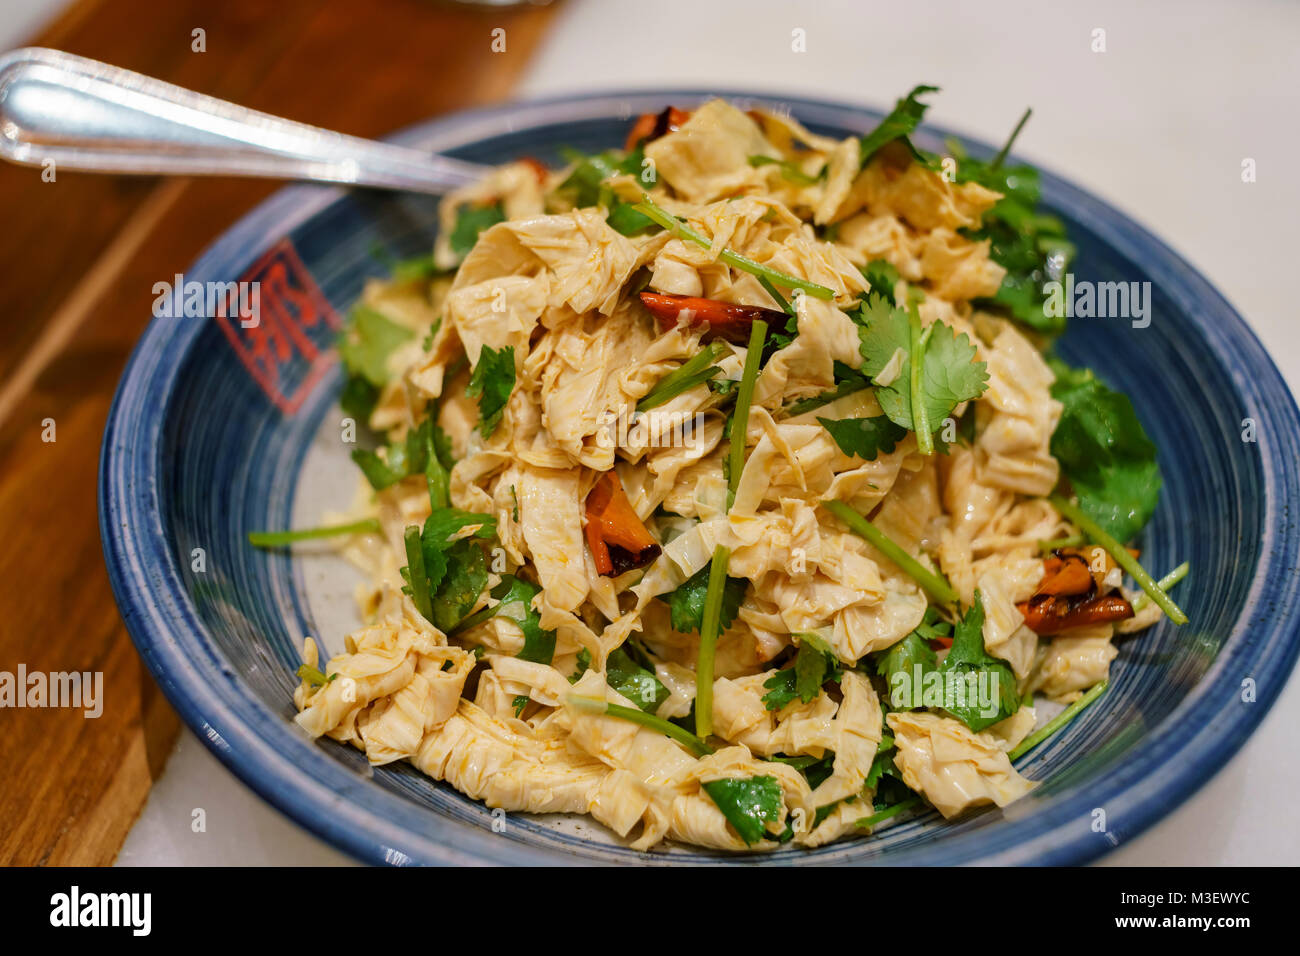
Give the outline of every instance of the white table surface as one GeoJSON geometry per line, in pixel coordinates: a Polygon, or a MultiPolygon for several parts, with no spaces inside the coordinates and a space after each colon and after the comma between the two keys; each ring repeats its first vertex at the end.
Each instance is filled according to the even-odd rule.
{"type": "MultiPolygon", "coordinates": [[[[1295,214],[1300,210],[1300,69],[1300,5],[1284,2],[1091,3],[1085,12],[1037,2],[967,4],[768,0],[568,0],[552,33],[524,76],[520,96],[609,88],[688,87],[799,93],[885,106],[918,82],[941,86],[928,115],[932,121],[989,141],[1001,141],[1027,104],[1035,109],[1016,151],[1106,198],[1155,231],[1202,270],[1244,314],[1275,358],[1294,391],[1300,391],[1300,352],[1294,301],[1295,214]],[[1241,183],[1241,161],[1256,159],[1258,182],[1241,183]],[[791,52],[793,30],[806,30],[807,53],[791,52]],[[1090,51],[1094,28],[1106,30],[1106,53],[1090,51]]],[[[1300,829],[1293,825],[1300,770],[1294,727],[1300,724],[1300,682],[1292,680],[1260,728],[1238,754],[1188,802],[1146,833],[1104,858],[1109,865],[1300,863],[1300,829]]],[[[119,856],[118,864],[331,864],[349,861],[272,810],[230,774],[186,731],[119,856]],[[207,832],[191,833],[191,812],[199,806],[207,812],[207,832]]]]}

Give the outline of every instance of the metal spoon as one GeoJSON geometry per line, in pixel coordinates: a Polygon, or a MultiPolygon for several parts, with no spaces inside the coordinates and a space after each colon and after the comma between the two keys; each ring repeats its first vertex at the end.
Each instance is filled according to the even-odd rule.
{"type": "Polygon", "coordinates": [[[94,60],[44,48],[24,48],[0,56],[0,157],[16,163],[41,167],[52,161],[56,169],[114,173],[245,176],[316,181],[440,194],[482,178],[488,168],[404,147],[348,136],[249,109],[94,60]]]}

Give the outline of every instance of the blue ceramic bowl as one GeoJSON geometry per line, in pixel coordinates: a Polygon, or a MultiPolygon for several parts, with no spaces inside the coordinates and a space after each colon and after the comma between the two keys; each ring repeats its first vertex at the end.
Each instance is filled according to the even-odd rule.
{"type": "MultiPolygon", "coordinates": [[[[290,719],[300,637],[315,634],[336,651],[349,624],[350,587],[329,558],[261,552],[244,543],[247,531],[316,522],[322,507],[346,505],[355,479],[338,440],[340,372],[330,346],[341,316],[360,295],[364,279],[385,273],[383,259],[426,252],[434,236],[436,202],[426,198],[297,186],[278,193],[220,238],[185,275],[195,282],[258,279],[262,289],[262,327],[246,331],[236,319],[156,318],[142,338],[122,379],[104,436],[100,481],[101,531],[113,589],[138,650],[182,718],[234,773],[294,820],[362,860],[389,863],[1077,863],[1099,856],[1167,814],[1221,767],[1263,717],[1290,673],[1300,645],[1296,462],[1300,460],[1300,418],[1277,369],[1238,314],[1188,263],[1127,217],[1057,177],[1043,175],[1044,202],[1066,221],[1080,252],[1074,270],[1081,279],[1151,282],[1154,316],[1148,329],[1113,319],[1075,319],[1060,351],[1129,394],[1160,452],[1165,484],[1157,511],[1141,542],[1145,565],[1159,574],[1190,559],[1192,576],[1176,593],[1191,620],[1181,631],[1166,623],[1121,644],[1108,693],[1059,735],[1018,762],[1023,774],[1044,784],[1005,811],[988,810],[945,825],[933,812],[865,839],[747,858],[678,849],[641,854],[616,844],[594,823],[515,815],[496,833],[488,809],[402,765],[371,770],[355,749],[309,741],[290,719]],[[1258,441],[1242,441],[1248,418],[1258,441]]],[[[547,100],[458,115],[409,130],[399,140],[473,161],[497,163],[526,154],[554,162],[561,146],[594,149],[620,145],[631,115],[699,101],[702,94],[660,92],[547,100]]],[[[872,128],[880,114],[856,107],[798,99],[779,101],[733,94],[734,99],[788,108],[815,131],[839,136],[872,128]]],[[[941,132],[919,138],[938,149],[941,132]]]]}

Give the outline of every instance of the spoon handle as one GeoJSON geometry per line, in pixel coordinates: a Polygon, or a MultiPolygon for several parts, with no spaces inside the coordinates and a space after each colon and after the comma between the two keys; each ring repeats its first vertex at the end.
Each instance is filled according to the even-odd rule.
{"type": "Polygon", "coordinates": [[[0,56],[0,158],[26,165],[43,166],[52,161],[57,169],[115,173],[246,176],[316,181],[441,194],[481,178],[488,168],[400,146],[353,137],[255,111],[107,64],[50,49],[25,48],[0,56]]]}

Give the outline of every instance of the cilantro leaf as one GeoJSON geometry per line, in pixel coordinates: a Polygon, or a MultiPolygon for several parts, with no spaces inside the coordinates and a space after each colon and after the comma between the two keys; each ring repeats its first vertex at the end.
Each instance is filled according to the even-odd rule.
{"type": "Polygon", "coordinates": [[[961,231],[975,241],[990,240],[990,258],[1006,269],[1006,276],[992,299],[977,300],[977,304],[998,309],[1037,331],[1052,335],[1065,331],[1065,317],[1047,314],[1044,284],[1050,280],[1059,280],[1068,269],[1075,252],[1061,220],[1039,210],[1040,191],[1038,170],[1026,165],[1008,166],[969,157],[959,142],[948,143],[951,152],[958,160],[957,181],[961,183],[973,181],[1002,194],[1003,198],[984,214],[979,229],[961,231]]]}
{"type": "Polygon", "coordinates": [[[505,221],[505,214],[501,202],[489,205],[481,205],[465,204],[458,209],[456,221],[449,238],[450,248],[456,255],[463,258],[470,252],[476,243],[481,232],[497,223],[505,221]]]}
{"type": "Polygon", "coordinates": [[[497,350],[485,345],[482,349],[466,389],[466,395],[479,400],[480,417],[479,430],[485,439],[494,432],[503,415],[516,381],[514,346],[507,346],[497,350]]]}
{"type": "Polygon", "coordinates": [[[897,751],[892,739],[887,737],[888,746],[884,746],[885,741],[875,757],[864,782],[864,790],[873,790],[873,809],[882,809],[914,796],[912,792],[906,785],[895,763],[897,751]]]}
{"type": "Polygon", "coordinates": [[[583,648],[576,654],[576,668],[574,673],[568,677],[570,683],[576,683],[578,679],[590,669],[591,663],[591,654],[588,649],[583,648]]]}
{"type": "Polygon", "coordinates": [[[784,806],[783,792],[776,777],[758,776],[751,778],[725,779],[706,782],[701,786],[747,845],[753,845],[761,841],[767,833],[766,824],[779,822],[784,806]]]}
{"type": "Polygon", "coordinates": [[[833,752],[827,750],[821,758],[809,755],[799,755],[792,757],[781,754],[777,754],[765,759],[788,765],[799,771],[806,779],[810,788],[814,790],[832,774],[835,756],[833,752]]]}
{"type": "Polygon", "coordinates": [[[670,695],[668,690],[651,671],[639,665],[621,646],[611,652],[607,660],[606,679],[609,686],[634,703],[638,708],[649,713],[655,713],[659,707],[670,695]]]}
{"type": "MultiPolygon", "coordinates": [[[[673,629],[682,633],[700,630],[702,621],[710,567],[706,565],[673,591],[662,597],[669,604],[673,629]]],[[[749,583],[747,579],[727,577],[724,587],[719,625],[719,634],[725,631],[736,617],[749,583]]]]}
{"type": "Polygon", "coordinates": [[[369,449],[353,449],[351,456],[374,490],[382,490],[409,476],[426,473],[435,484],[440,480],[439,472],[453,467],[447,436],[436,424],[431,414],[420,426],[408,431],[404,440],[391,443],[386,447],[384,458],[369,449]]]}
{"type": "Polygon", "coordinates": [[[794,667],[788,667],[777,671],[762,685],[769,690],[762,698],[767,710],[775,711],[783,708],[795,700],[798,696],[796,689],[796,676],[794,667]]]}
{"type": "MultiPolygon", "coordinates": [[[[421,533],[423,559],[429,578],[431,591],[438,592],[448,568],[446,556],[457,543],[452,540],[463,528],[473,525],[481,525],[469,537],[474,538],[492,538],[496,532],[496,520],[494,516],[463,511],[455,508],[440,508],[432,512],[426,520],[421,533]]],[[[476,600],[482,589],[482,585],[474,596],[476,600]]]]}
{"type": "Polygon", "coordinates": [[[895,710],[915,709],[923,706],[922,692],[924,676],[937,668],[937,655],[925,638],[917,629],[876,657],[876,673],[885,676],[889,690],[889,706],[895,710]]]}
{"type": "Polygon", "coordinates": [[[556,641],[556,630],[543,629],[540,624],[540,613],[533,608],[533,602],[540,590],[538,586],[512,575],[505,575],[491,591],[491,596],[498,601],[493,613],[513,621],[520,627],[525,639],[524,646],[515,657],[523,660],[550,665],[553,659],[556,641]]]}
{"type": "Polygon", "coordinates": [[[570,150],[564,152],[565,158],[575,164],[572,172],[558,188],[559,192],[567,192],[577,207],[603,206],[609,210],[607,221],[612,228],[624,235],[634,235],[656,224],[653,220],[634,208],[634,204],[622,202],[604,182],[609,178],[623,174],[635,176],[642,189],[649,191],[658,183],[653,166],[644,165],[644,150],[639,146],[625,155],[609,150],[596,154],[586,155],[570,150]]]}
{"type": "Polygon", "coordinates": [[[871,418],[856,418],[833,420],[818,417],[818,420],[829,433],[842,452],[847,455],[856,456],[868,461],[874,460],[880,452],[889,453],[895,451],[896,443],[906,436],[907,429],[895,424],[885,414],[871,418]]]}
{"type": "Polygon", "coordinates": [[[340,336],[337,345],[341,360],[351,376],[358,376],[377,388],[385,385],[391,376],[387,366],[388,357],[396,349],[414,336],[412,331],[386,317],[375,309],[365,306],[357,306],[353,311],[348,325],[340,336]]]}
{"type": "Polygon", "coordinates": [[[432,602],[433,622],[440,630],[446,632],[454,628],[470,611],[481,595],[488,579],[488,573],[484,549],[470,539],[461,539],[450,546],[443,554],[443,563],[444,574],[432,602]]]}
{"type": "MultiPolygon", "coordinates": [[[[957,404],[976,398],[986,390],[988,377],[985,363],[976,361],[976,349],[965,334],[956,335],[950,326],[936,320],[925,330],[919,391],[932,432],[938,430],[957,404]]],[[[874,378],[882,372],[900,348],[905,356],[898,374],[889,385],[877,388],[877,397],[882,409],[892,422],[908,430],[916,431],[910,384],[912,356],[911,324],[907,312],[891,307],[882,295],[871,295],[857,312],[864,361],[862,371],[874,378]]]]}
{"type": "Polygon", "coordinates": [[[1007,661],[991,656],[985,649],[982,631],[985,615],[981,594],[976,590],[974,603],[956,624],[952,646],[939,668],[939,673],[944,676],[946,688],[957,680],[964,681],[969,689],[964,705],[955,699],[945,701],[945,709],[973,731],[978,732],[1016,713],[1021,703],[1014,673],[1007,661]],[[997,706],[993,714],[987,714],[973,692],[981,685],[998,693],[997,706]]]}
{"type": "Polygon", "coordinates": [[[923,118],[927,105],[917,99],[924,94],[938,91],[938,87],[918,84],[903,98],[898,100],[894,108],[873,131],[861,138],[859,150],[862,168],[866,166],[877,151],[888,143],[900,139],[917,160],[928,162],[927,157],[912,144],[909,138],[923,118]]]}
{"type": "Polygon", "coordinates": [[[870,287],[869,291],[883,296],[889,303],[895,306],[899,305],[894,294],[895,287],[901,277],[897,269],[890,263],[883,259],[876,259],[869,262],[860,270],[868,282],[870,287]]]}
{"type": "Polygon", "coordinates": [[[762,697],[767,710],[779,710],[797,698],[804,703],[810,703],[820,694],[822,685],[828,681],[838,681],[842,678],[843,670],[842,664],[826,642],[815,634],[803,633],[798,635],[799,645],[793,665],[778,671],[763,684],[770,691],[762,697]]]}
{"type": "Polygon", "coordinates": [[[810,633],[796,635],[799,640],[799,650],[795,661],[796,691],[803,702],[811,702],[820,693],[822,685],[829,680],[838,681],[842,676],[842,666],[832,649],[817,635],[810,633]]]}
{"type": "Polygon", "coordinates": [[[473,539],[492,537],[495,533],[495,518],[451,508],[441,508],[433,510],[421,530],[413,526],[407,529],[405,537],[407,564],[399,570],[406,584],[403,589],[412,599],[420,613],[444,632],[452,630],[477,602],[486,584],[488,575],[484,551],[473,539]],[[453,535],[469,525],[482,525],[468,537],[452,541],[453,535]]]}
{"type": "Polygon", "coordinates": [[[363,376],[349,374],[340,397],[340,406],[345,415],[364,424],[368,421],[378,401],[380,389],[363,376]]]}
{"type": "Polygon", "coordinates": [[[1051,395],[1065,406],[1051,440],[1050,449],[1077,494],[1081,509],[1121,543],[1131,540],[1145,525],[1157,506],[1162,481],[1154,446],[1142,427],[1130,400],[1123,394],[1109,389],[1089,372],[1064,369],[1053,386],[1051,395]]]}

